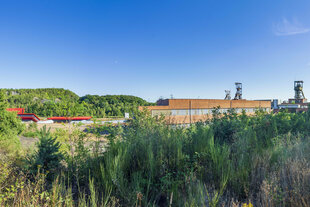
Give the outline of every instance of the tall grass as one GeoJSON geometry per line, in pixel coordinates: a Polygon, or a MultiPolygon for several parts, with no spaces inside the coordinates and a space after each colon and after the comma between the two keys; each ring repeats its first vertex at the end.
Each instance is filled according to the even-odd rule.
{"type": "MultiPolygon", "coordinates": [[[[13,185],[13,191],[5,187],[0,189],[0,205],[12,205],[17,203],[21,206],[33,205],[50,206],[239,206],[250,203],[256,206],[308,206],[310,202],[310,168],[309,163],[310,155],[310,117],[309,113],[297,114],[280,113],[276,115],[259,112],[254,116],[238,115],[232,112],[223,116],[216,116],[207,122],[194,124],[189,127],[172,127],[165,125],[161,118],[155,118],[142,114],[121,130],[114,131],[109,137],[109,143],[104,150],[90,150],[84,143],[83,134],[72,134],[72,149],[64,157],[62,170],[51,185],[46,178],[49,172],[41,172],[29,174],[23,167],[23,163],[19,161],[12,161],[10,166],[1,169],[0,178],[0,185],[13,185]],[[16,173],[14,166],[19,168],[22,173],[16,173]]],[[[100,148],[100,144],[95,147],[100,148]]]]}

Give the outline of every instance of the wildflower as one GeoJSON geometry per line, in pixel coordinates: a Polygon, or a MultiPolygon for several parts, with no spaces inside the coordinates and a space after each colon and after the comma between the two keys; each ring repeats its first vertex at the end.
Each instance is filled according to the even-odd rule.
{"type": "Polygon", "coordinates": [[[250,201],[247,205],[247,203],[243,203],[241,207],[254,207],[252,203],[250,201]]]}

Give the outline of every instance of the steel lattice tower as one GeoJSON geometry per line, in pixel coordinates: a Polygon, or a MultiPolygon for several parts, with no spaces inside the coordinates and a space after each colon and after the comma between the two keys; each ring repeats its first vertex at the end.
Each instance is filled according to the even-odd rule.
{"type": "Polygon", "coordinates": [[[294,81],[294,85],[295,97],[293,98],[298,99],[305,99],[305,97],[303,91],[303,81],[294,81]]]}
{"type": "Polygon", "coordinates": [[[236,87],[236,93],[234,99],[235,100],[243,99],[242,98],[242,83],[237,82],[235,83],[236,87]]]}
{"type": "Polygon", "coordinates": [[[226,95],[224,99],[227,100],[231,100],[231,91],[229,90],[225,90],[225,93],[226,95]]]}

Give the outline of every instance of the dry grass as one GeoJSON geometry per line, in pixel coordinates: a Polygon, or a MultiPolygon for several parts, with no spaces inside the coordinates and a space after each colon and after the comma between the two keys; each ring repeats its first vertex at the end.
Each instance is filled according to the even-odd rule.
{"type": "Polygon", "coordinates": [[[299,160],[288,160],[280,169],[276,171],[271,175],[269,179],[264,180],[261,186],[261,190],[259,194],[258,201],[259,206],[290,206],[303,207],[310,206],[310,164],[304,159],[299,160]]]}

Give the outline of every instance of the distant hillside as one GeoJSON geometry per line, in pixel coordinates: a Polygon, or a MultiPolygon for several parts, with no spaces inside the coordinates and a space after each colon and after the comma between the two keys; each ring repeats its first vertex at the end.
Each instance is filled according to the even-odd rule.
{"type": "Polygon", "coordinates": [[[149,105],[155,105],[152,103],[150,103],[141,98],[135,96],[125,95],[107,95],[103,96],[93,95],[88,95],[81,97],[79,100],[80,103],[85,103],[91,106],[90,110],[93,116],[101,117],[106,116],[123,116],[125,112],[131,113],[131,114],[135,112],[139,106],[144,105],[142,106],[149,105]]]}
{"type": "Polygon", "coordinates": [[[80,97],[72,91],[60,88],[40,88],[38,89],[4,89],[7,95],[8,100],[11,105],[14,106],[19,106],[16,104],[28,104],[32,102],[37,102],[37,103],[50,101],[55,102],[59,102],[57,101],[64,100],[77,101],[80,97]]]}
{"type": "Polygon", "coordinates": [[[154,105],[138,97],[126,95],[108,95],[104,96],[92,95],[88,95],[80,97],[72,91],[60,88],[43,88],[41,89],[2,89],[6,92],[9,106],[13,108],[25,108],[27,113],[35,113],[40,116],[48,117],[53,116],[91,116],[101,118],[99,117],[114,116],[124,116],[125,111],[132,115],[136,110],[139,105],[154,105]]]}

